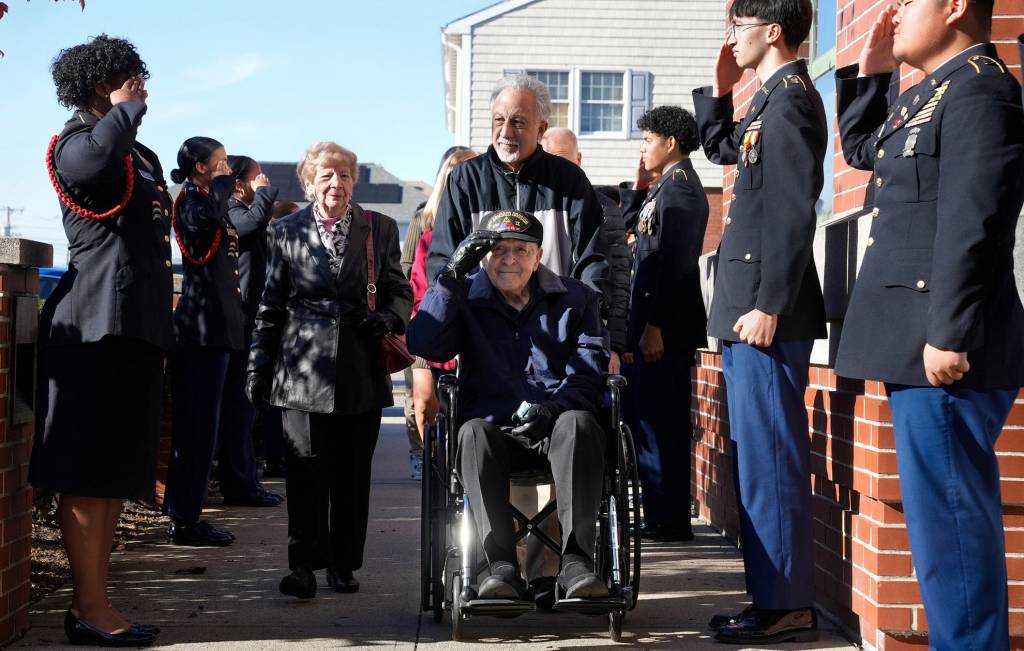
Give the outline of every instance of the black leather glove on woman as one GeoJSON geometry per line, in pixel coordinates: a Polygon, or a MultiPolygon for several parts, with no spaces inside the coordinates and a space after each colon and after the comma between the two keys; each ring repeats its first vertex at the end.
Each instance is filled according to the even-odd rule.
{"type": "Polygon", "coordinates": [[[371,312],[358,324],[357,328],[362,335],[372,340],[379,340],[391,331],[391,325],[387,317],[379,312],[371,312]]]}

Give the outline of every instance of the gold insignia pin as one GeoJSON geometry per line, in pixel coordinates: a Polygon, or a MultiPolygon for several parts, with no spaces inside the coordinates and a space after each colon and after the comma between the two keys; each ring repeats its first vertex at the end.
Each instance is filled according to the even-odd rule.
{"type": "Polygon", "coordinates": [[[930,83],[933,87],[937,85],[938,84],[937,80],[935,80],[934,78],[930,80],[930,83]]]}
{"type": "Polygon", "coordinates": [[[901,108],[900,114],[901,118],[906,118],[906,117],[908,113],[908,108],[904,106],[904,107],[901,108]]]}
{"type": "Polygon", "coordinates": [[[913,100],[913,104],[916,105],[920,102],[920,95],[916,95],[913,100]]]}

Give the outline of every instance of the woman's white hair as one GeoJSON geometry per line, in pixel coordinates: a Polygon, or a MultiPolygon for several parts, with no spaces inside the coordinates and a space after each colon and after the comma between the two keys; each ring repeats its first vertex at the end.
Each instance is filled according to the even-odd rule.
{"type": "Polygon", "coordinates": [[[540,120],[546,122],[551,114],[551,98],[550,91],[544,83],[533,77],[523,74],[503,77],[498,81],[491,94],[490,103],[492,107],[496,98],[506,89],[529,91],[534,95],[537,115],[540,120]]]}

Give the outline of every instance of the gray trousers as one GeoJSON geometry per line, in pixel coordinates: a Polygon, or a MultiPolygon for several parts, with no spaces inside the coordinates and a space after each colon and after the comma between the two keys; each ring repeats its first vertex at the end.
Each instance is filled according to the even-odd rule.
{"type": "Polygon", "coordinates": [[[583,411],[569,411],[559,415],[549,439],[530,447],[502,432],[498,426],[481,419],[470,420],[460,428],[457,460],[460,476],[470,502],[470,509],[478,535],[490,562],[515,559],[514,526],[509,503],[509,476],[511,472],[532,469],[550,469],[557,493],[557,512],[562,531],[562,551],[573,538],[584,555],[593,557],[596,535],[596,521],[600,504],[604,465],[605,433],[593,414],[583,411]]]}

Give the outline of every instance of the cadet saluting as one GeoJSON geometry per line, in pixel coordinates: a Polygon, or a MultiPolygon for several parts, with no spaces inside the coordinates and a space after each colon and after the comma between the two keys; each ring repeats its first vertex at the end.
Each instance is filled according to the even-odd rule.
{"type": "Polygon", "coordinates": [[[726,380],[731,432],[737,463],[737,485],[747,585],[753,603],[741,616],[717,615],[709,624],[721,642],[758,643],[817,640],[814,600],[814,557],[810,491],[809,440],[804,394],[813,339],[825,337],[824,306],[811,251],[816,219],[814,206],[822,188],[827,129],[822,102],[796,52],[810,31],[812,12],[810,0],[736,0],[731,7],[731,36],[721,49],[716,66],[714,88],[697,89],[693,97],[704,150],[711,162],[738,165],[739,173],[723,236],[708,329],[709,334],[723,340],[723,369],[726,380]],[[740,80],[743,68],[753,69],[762,83],[745,118],[737,125],[733,120],[732,87],[740,80]]]}
{"type": "Polygon", "coordinates": [[[1024,378],[1024,315],[1013,278],[1014,229],[1024,196],[1024,124],[1019,87],[989,42],[993,0],[910,2],[886,8],[871,29],[857,65],[837,71],[839,119],[844,157],[854,167],[874,170],[875,205],[867,248],[848,309],[836,365],[837,374],[885,382],[892,410],[903,503],[915,567],[927,616],[931,649],[1009,649],[1007,583],[998,468],[994,445],[1024,378]],[[924,72],[926,77],[889,107],[886,98],[891,76],[901,61],[924,72]]]}

